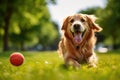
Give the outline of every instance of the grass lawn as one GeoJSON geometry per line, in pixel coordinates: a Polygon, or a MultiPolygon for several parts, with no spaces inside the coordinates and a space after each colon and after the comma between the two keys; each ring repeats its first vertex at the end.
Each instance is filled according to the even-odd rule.
{"type": "Polygon", "coordinates": [[[70,67],[71,68],[66,68],[63,66],[63,62],[62,58],[59,58],[57,52],[53,51],[49,52],[22,52],[25,58],[25,60],[24,64],[18,67],[16,67],[10,64],[9,60],[9,56],[11,52],[8,52],[0,53],[0,80],[120,80],[120,53],[119,51],[114,52],[110,52],[103,54],[97,54],[97,55],[99,59],[98,68],[87,68],[87,65],[85,64],[83,64],[81,68],[76,70],[70,67]]]}

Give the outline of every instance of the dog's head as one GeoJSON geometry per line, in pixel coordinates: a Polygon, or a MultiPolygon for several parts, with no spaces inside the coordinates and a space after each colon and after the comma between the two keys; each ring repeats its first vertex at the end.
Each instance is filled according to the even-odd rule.
{"type": "Polygon", "coordinates": [[[85,33],[90,32],[88,31],[93,30],[95,32],[99,32],[103,29],[100,27],[95,23],[96,17],[92,15],[80,14],[76,14],[72,16],[68,16],[63,23],[62,30],[64,30],[65,34],[65,36],[66,36],[75,40],[76,43],[80,43],[85,35],[85,33]]]}

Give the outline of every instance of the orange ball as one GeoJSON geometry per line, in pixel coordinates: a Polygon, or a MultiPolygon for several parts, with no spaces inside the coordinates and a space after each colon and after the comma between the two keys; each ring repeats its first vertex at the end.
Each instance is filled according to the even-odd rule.
{"type": "Polygon", "coordinates": [[[10,63],[15,66],[19,66],[23,64],[24,60],[24,56],[19,52],[15,52],[11,54],[10,57],[10,63]]]}

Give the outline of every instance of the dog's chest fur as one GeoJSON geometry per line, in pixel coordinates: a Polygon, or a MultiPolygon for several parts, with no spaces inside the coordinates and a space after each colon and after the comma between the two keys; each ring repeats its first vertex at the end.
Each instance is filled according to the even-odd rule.
{"type": "MultiPolygon", "coordinates": [[[[88,59],[92,54],[90,50],[92,49],[86,49],[91,47],[88,46],[90,45],[88,45],[86,43],[82,44],[81,45],[79,44],[75,44],[77,45],[73,44],[73,45],[77,55],[79,56],[74,55],[68,51],[68,48],[67,50],[65,44],[64,47],[65,51],[64,49],[65,53],[64,56],[63,54],[64,58],[66,58],[71,54],[73,59],[74,59],[80,63],[88,62],[87,61],[88,59]],[[84,46],[81,46],[82,45],[84,46]]],[[[64,44],[64,39],[63,42],[64,44]]]]}

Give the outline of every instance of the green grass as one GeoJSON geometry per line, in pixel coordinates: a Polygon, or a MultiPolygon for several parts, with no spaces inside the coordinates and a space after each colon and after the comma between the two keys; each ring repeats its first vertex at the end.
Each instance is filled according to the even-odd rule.
{"type": "Polygon", "coordinates": [[[85,64],[83,64],[81,68],[76,70],[77,69],[69,68],[65,68],[63,65],[63,60],[58,56],[57,52],[21,52],[23,53],[25,57],[25,61],[24,64],[18,67],[16,67],[10,64],[9,60],[9,56],[11,52],[8,52],[0,53],[0,80],[120,80],[120,56],[119,51],[115,52],[109,52],[105,54],[97,54],[97,55],[99,59],[98,68],[87,68],[87,65],[85,64]]]}

